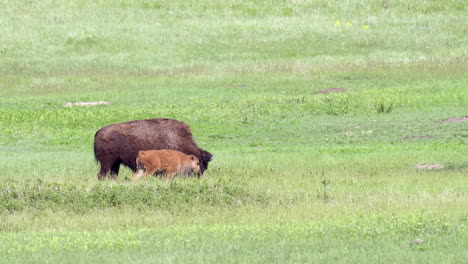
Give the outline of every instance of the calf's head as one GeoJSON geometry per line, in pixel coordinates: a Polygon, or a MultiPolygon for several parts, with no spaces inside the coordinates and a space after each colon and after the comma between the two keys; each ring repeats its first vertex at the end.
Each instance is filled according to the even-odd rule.
{"type": "Polygon", "coordinates": [[[192,155],[189,156],[191,162],[190,167],[190,168],[192,171],[194,173],[198,175],[201,174],[200,162],[198,158],[196,156],[192,155]]]}

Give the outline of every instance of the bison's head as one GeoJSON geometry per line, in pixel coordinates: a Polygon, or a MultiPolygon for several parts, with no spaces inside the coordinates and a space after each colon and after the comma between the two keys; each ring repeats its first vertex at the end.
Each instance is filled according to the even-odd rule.
{"type": "Polygon", "coordinates": [[[207,152],[209,151],[201,150],[201,154],[200,167],[201,173],[208,169],[208,163],[214,159],[214,157],[211,153],[207,152]]]}

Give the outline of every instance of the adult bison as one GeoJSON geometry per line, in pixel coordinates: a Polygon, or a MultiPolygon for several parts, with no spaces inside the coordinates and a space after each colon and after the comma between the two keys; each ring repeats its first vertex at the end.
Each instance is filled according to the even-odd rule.
{"type": "Polygon", "coordinates": [[[137,168],[136,162],[136,158],[140,150],[151,150],[170,149],[179,151],[189,155],[194,155],[200,160],[200,169],[202,174],[208,167],[208,163],[213,160],[213,155],[197,146],[194,140],[189,126],[183,122],[171,119],[161,118],[153,119],[139,120],[109,125],[98,130],[95,135],[94,150],[96,161],[100,163],[101,168],[97,176],[99,180],[103,180],[110,172],[110,178],[114,179],[117,177],[121,163],[129,167],[135,172],[137,168]]]}

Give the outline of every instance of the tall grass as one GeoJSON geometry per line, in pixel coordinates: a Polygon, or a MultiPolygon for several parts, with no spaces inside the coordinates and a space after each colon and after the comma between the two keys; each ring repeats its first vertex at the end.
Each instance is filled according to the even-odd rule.
{"type": "Polygon", "coordinates": [[[285,69],[295,72],[307,71],[321,65],[336,67],[349,63],[403,63],[432,61],[449,63],[465,58],[463,27],[463,1],[453,1],[449,4],[441,1],[420,1],[410,4],[405,1],[356,1],[352,2],[306,1],[297,2],[279,1],[272,2],[254,1],[243,3],[239,1],[194,2],[170,1],[63,1],[59,3],[48,1],[23,3],[8,1],[3,4],[3,14],[0,26],[3,39],[0,55],[2,59],[1,73],[11,75],[34,74],[27,78],[20,78],[24,82],[36,82],[42,80],[36,76],[47,76],[48,85],[35,84],[38,89],[59,91],[68,85],[62,81],[54,81],[63,76],[85,78],[89,75],[115,73],[121,74],[180,75],[188,76],[220,72],[243,71],[251,72],[285,69]],[[342,21],[339,27],[335,26],[337,20],[342,21]]]}

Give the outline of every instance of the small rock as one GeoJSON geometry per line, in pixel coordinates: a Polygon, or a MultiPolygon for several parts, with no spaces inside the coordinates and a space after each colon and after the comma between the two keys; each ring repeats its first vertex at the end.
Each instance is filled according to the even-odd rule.
{"type": "Polygon", "coordinates": [[[240,85],[234,84],[229,85],[230,88],[245,88],[250,86],[246,84],[238,84],[240,85]]]}
{"type": "Polygon", "coordinates": [[[418,238],[413,240],[409,243],[412,245],[419,245],[423,243],[425,241],[422,239],[418,238]]]}
{"type": "Polygon", "coordinates": [[[104,101],[100,101],[98,102],[83,102],[69,103],[65,104],[64,107],[79,106],[89,106],[100,105],[105,104],[103,105],[111,104],[108,102],[104,101]]]}
{"type": "Polygon", "coordinates": [[[441,164],[416,164],[415,168],[416,167],[418,169],[431,170],[435,170],[442,169],[445,167],[441,164]]]}

